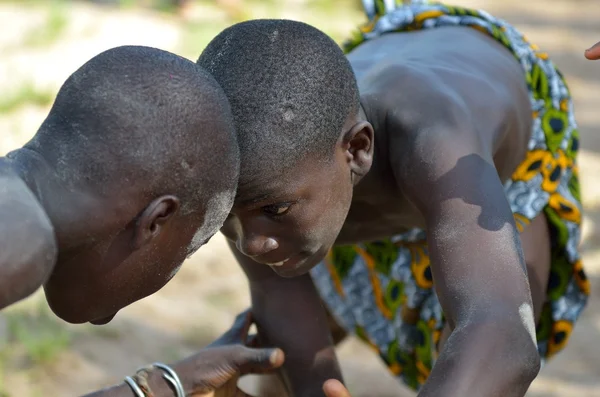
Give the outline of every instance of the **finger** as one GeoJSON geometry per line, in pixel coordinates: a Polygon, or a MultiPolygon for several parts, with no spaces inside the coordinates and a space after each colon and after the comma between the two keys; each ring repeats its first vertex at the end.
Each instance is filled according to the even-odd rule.
{"type": "Polygon", "coordinates": [[[593,46],[589,49],[585,51],[585,57],[590,60],[596,60],[600,59],[600,41],[593,46]]]}
{"type": "Polygon", "coordinates": [[[232,363],[240,375],[243,375],[251,373],[258,374],[271,372],[283,365],[285,358],[283,351],[277,348],[266,348],[258,349],[239,346],[232,348],[232,363]]]}
{"type": "Polygon", "coordinates": [[[237,316],[233,326],[231,327],[234,332],[234,336],[237,343],[243,343],[247,338],[250,328],[253,323],[252,313],[251,309],[247,309],[247,310],[241,313],[237,316]]]}
{"type": "Polygon", "coordinates": [[[237,315],[231,328],[216,340],[207,347],[212,347],[231,344],[239,344],[245,342],[249,329],[252,324],[252,320],[251,309],[249,309],[237,315]]]}
{"type": "Polygon", "coordinates": [[[339,381],[335,379],[330,379],[324,383],[323,388],[324,394],[325,392],[326,397],[351,397],[349,392],[343,384],[339,381]]]}

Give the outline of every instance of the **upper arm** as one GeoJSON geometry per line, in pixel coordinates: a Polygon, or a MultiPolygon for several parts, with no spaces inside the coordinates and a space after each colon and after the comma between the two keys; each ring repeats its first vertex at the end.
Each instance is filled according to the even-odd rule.
{"type": "Polygon", "coordinates": [[[0,236],[0,309],[30,295],[45,282],[52,269],[57,251],[53,228],[46,214],[22,181],[0,175],[0,236]]]}
{"type": "Polygon", "coordinates": [[[251,296],[253,314],[259,327],[272,344],[281,343],[285,344],[293,342],[297,347],[307,344],[321,348],[331,344],[326,315],[319,296],[309,274],[293,278],[284,278],[279,276],[267,266],[256,262],[240,253],[233,243],[229,242],[230,247],[248,278],[251,296]],[[304,336],[299,340],[294,339],[299,335],[304,336]]]}
{"type": "Polygon", "coordinates": [[[451,326],[477,320],[472,316],[519,316],[519,310],[523,304],[531,306],[531,299],[519,237],[508,201],[493,161],[492,150],[481,141],[479,133],[470,121],[468,111],[459,103],[446,97],[447,102],[440,114],[432,113],[422,121],[422,125],[412,126],[415,133],[396,139],[395,146],[402,148],[394,169],[400,187],[425,218],[432,273],[437,294],[451,326]]]}

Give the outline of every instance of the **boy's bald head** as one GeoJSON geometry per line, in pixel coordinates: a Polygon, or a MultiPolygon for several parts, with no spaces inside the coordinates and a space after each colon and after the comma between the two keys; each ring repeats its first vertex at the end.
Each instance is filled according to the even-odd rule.
{"type": "Polygon", "coordinates": [[[59,248],[58,260],[45,286],[46,296],[51,307],[62,318],[71,322],[106,322],[121,308],[158,290],[174,275],[185,258],[196,250],[216,232],[225,220],[235,197],[239,171],[239,153],[229,104],[222,90],[213,78],[197,64],[168,52],[146,47],[126,46],[105,51],[93,58],[71,75],[61,88],[52,109],[36,135],[25,147],[14,154],[15,161],[39,170],[31,185],[40,187],[38,194],[54,226],[59,248]]]}
{"type": "Polygon", "coordinates": [[[374,132],[372,126],[361,116],[359,92],[353,69],[338,45],[324,33],[304,23],[286,20],[254,20],[235,25],[225,30],[210,43],[197,62],[209,71],[223,88],[231,104],[240,148],[242,166],[236,201],[222,230],[230,240],[234,240],[239,250],[257,262],[269,265],[281,276],[292,277],[305,273],[324,257],[337,238],[351,205],[354,184],[369,171],[372,161],[374,132]]]}
{"type": "Polygon", "coordinates": [[[98,194],[107,195],[132,189],[142,192],[148,198],[157,194],[178,193],[185,209],[193,209],[215,190],[229,191],[238,166],[239,156],[228,102],[222,90],[209,74],[189,60],[158,49],[138,46],[123,46],[106,51],[94,57],[69,77],[60,90],[51,111],[35,137],[26,147],[42,152],[66,184],[86,185],[98,194]],[[224,174],[220,170],[231,170],[230,175],[224,174]]]}
{"type": "Polygon", "coordinates": [[[255,173],[259,170],[280,171],[309,155],[331,158],[336,143],[349,116],[358,112],[359,104],[358,90],[351,66],[336,43],[321,31],[304,23],[287,20],[253,20],[234,25],[222,32],[212,40],[199,58],[198,63],[212,74],[224,90],[231,104],[237,131],[243,164],[242,179],[245,173],[255,173]]]}

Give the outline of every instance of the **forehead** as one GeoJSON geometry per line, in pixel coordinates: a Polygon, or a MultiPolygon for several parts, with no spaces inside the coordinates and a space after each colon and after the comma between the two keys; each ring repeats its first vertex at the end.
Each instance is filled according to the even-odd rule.
{"type": "Polygon", "coordinates": [[[299,194],[312,187],[321,185],[323,180],[324,176],[328,174],[332,163],[313,159],[309,160],[305,159],[285,167],[276,169],[269,167],[256,168],[253,172],[242,172],[235,201],[236,205],[250,205],[254,203],[280,199],[299,194]]]}

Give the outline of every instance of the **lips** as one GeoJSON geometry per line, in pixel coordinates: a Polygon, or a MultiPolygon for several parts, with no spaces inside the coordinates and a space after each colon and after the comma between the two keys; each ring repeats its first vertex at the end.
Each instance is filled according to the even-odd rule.
{"type": "Polygon", "coordinates": [[[265,263],[268,265],[274,267],[278,267],[283,266],[288,260],[289,262],[289,258],[287,259],[279,262],[273,263],[265,263]]]}
{"type": "Polygon", "coordinates": [[[301,256],[295,256],[283,262],[283,264],[276,266],[270,265],[271,269],[280,276],[285,278],[296,277],[304,274],[308,272],[314,265],[312,260],[314,255],[303,255],[301,256]]]}

